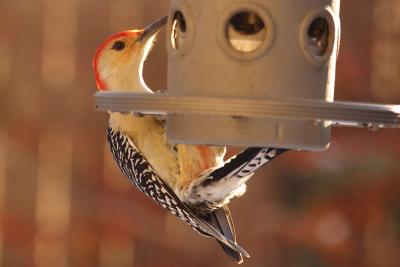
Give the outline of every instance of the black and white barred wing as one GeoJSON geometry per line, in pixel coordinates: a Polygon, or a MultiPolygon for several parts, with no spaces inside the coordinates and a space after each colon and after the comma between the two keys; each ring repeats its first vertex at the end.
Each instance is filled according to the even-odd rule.
{"type": "Polygon", "coordinates": [[[272,148],[265,147],[267,148],[248,148],[237,154],[225,162],[223,166],[211,169],[203,173],[201,177],[192,183],[189,187],[185,195],[185,200],[205,212],[210,212],[228,203],[231,198],[242,195],[246,190],[246,182],[257,170],[286,151],[286,149],[272,148]]]}
{"type": "Polygon", "coordinates": [[[132,140],[119,131],[115,131],[109,127],[108,130],[108,139],[113,156],[122,171],[134,185],[160,205],[168,210],[174,215],[188,223],[192,228],[201,233],[215,238],[219,241],[243,255],[249,257],[249,254],[232,240],[228,239],[209,223],[202,218],[187,205],[181,201],[173,191],[155,172],[153,168],[136,147],[132,140]]]}
{"type": "Polygon", "coordinates": [[[244,178],[252,174],[260,168],[283,153],[287,151],[286,149],[264,147],[262,148],[250,147],[235,155],[231,158],[227,160],[223,166],[213,170],[205,174],[204,185],[210,184],[218,181],[227,177],[231,177],[244,178]]]}

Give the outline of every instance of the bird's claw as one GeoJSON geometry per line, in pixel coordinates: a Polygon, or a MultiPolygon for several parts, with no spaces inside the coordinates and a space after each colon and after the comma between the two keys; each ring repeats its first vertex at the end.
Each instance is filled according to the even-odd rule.
{"type": "Polygon", "coordinates": [[[158,90],[154,93],[158,94],[165,95],[167,94],[167,91],[164,89],[159,89],[161,90],[158,90]]]}
{"type": "Polygon", "coordinates": [[[133,112],[132,114],[137,117],[144,117],[146,114],[139,112],[133,112]]]}
{"type": "Polygon", "coordinates": [[[155,119],[164,127],[165,127],[166,117],[165,115],[155,115],[155,119]]]}

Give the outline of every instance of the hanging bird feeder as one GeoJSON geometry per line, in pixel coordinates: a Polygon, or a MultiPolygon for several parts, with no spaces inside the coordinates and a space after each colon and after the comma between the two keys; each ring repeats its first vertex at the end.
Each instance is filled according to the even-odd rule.
{"type": "Polygon", "coordinates": [[[376,129],[388,127],[400,128],[400,105],[384,105],[334,101],[335,70],[340,38],[339,0],[305,0],[301,1],[279,0],[173,0],[170,8],[167,39],[169,60],[167,94],[142,94],[111,92],[98,92],[95,96],[96,109],[117,112],[139,112],[149,114],[166,114],[167,138],[174,143],[244,146],[270,146],[293,149],[324,150],[329,146],[331,126],[350,126],[376,129]]]}

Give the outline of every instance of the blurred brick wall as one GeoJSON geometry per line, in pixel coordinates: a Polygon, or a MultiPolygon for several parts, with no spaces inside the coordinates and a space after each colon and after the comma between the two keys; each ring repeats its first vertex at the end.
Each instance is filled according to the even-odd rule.
{"type": "MultiPolygon", "coordinates": [[[[85,1],[69,0],[50,1],[2,0],[0,7],[0,98],[0,266],[103,266],[233,266],[215,242],[199,236],[183,223],[161,209],[132,187],[116,168],[105,143],[106,114],[93,111],[92,96],[95,90],[91,61],[95,48],[111,33],[133,27],[140,28],[166,13],[170,2],[150,0],[85,1]]],[[[398,258],[400,231],[400,154],[399,133],[395,130],[383,130],[376,133],[354,129],[334,129],[331,149],[323,153],[291,152],[276,161],[255,176],[250,182],[246,196],[231,203],[240,243],[253,257],[245,262],[245,266],[400,266],[398,258]]],[[[398,57],[400,0],[355,0],[342,2],[343,38],[338,66],[337,99],[345,100],[400,103],[398,57]]],[[[145,79],[152,89],[165,88],[166,76],[165,33],[145,66],[145,79]]]]}

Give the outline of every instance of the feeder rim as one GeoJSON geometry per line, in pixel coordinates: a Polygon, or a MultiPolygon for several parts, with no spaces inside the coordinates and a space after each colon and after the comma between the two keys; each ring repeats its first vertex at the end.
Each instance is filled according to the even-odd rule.
{"type": "Polygon", "coordinates": [[[160,94],[154,94],[126,92],[109,92],[97,92],[94,96],[94,106],[96,110],[103,111],[127,113],[137,113],[157,115],[178,114],[216,115],[220,116],[256,118],[267,118],[302,121],[311,121],[317,124],[322,124],[326,126],[343,126],[367,128],[374,130],[381,128],[400,128],[400,105],[392,105],[342,101],[338,101],[328,102],[323,100],[283,98],[255,99],[248,98],[228,97],[191,96],[160,94]]]}

